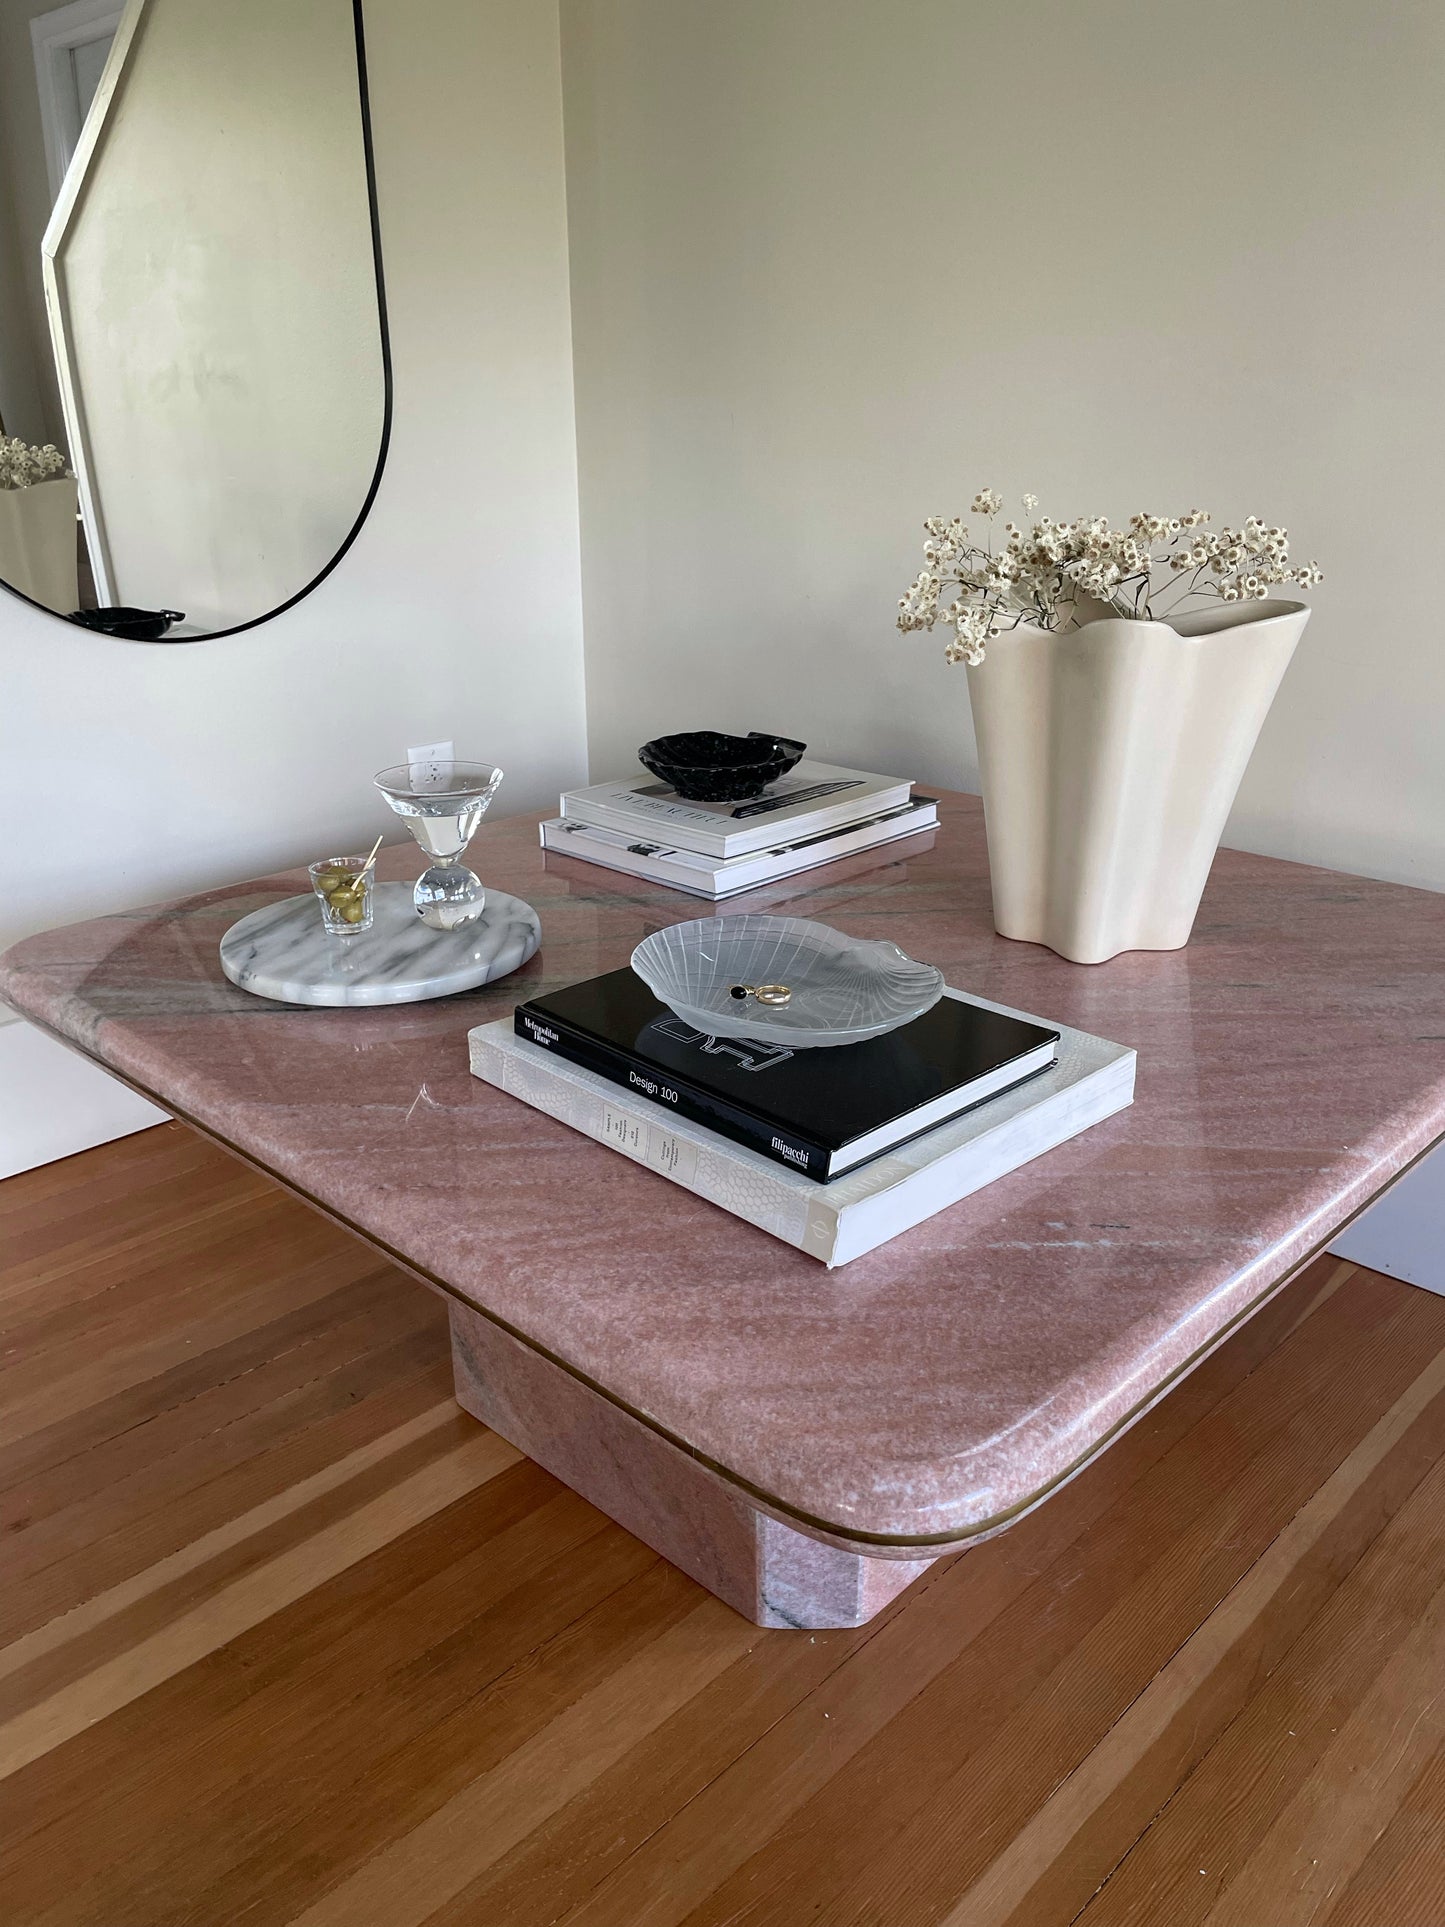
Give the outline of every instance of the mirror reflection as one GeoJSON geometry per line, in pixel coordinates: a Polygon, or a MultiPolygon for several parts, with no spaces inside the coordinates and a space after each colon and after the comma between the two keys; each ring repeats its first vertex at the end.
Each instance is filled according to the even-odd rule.
{"type": "Polygon", "coordinates": [[[59,8],[10,0],[0,24],[0,582],[58,614],[130,639],[182,641],[258,622],[308,591],[344,551],[366,511],[384,452],[388,413],[385,331],[369,169],[359,0],[79,0],[59,8]]]}

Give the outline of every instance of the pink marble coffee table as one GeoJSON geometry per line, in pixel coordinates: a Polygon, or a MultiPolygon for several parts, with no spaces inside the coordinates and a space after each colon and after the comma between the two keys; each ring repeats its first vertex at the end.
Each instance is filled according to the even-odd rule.
{"type": "MultiPolygon", "coordinates": [[[[241,914],[305,884],[300,871],[30,938],[0,961],[0,993],[16,1008],[375,1244],[450,1298],[461,1403],[762,1625],[860,1624],[934,1558],[1002,1530],[1055,1490],[1267,1298],[1391,1178],[1445,1133],[1445,897],[1231,852],[1219,856],[1190,947],[1081,968],[992,932],[980,804],[945,798],[942,831],[742,899],[824,919],[862,937],[889,936],[963,987],[1138,1047],[1138,1091],[1133,1108],[865,1258],[834,1272],[469,1076],[465,1033],[526,995],[620,965],[646,932],[699,913],[693,900],[539,851],[532,819],[485,825],[472,849],[484,879],[533,903],[544,927],[541,951],[517,976],[449,1001],[371,1010],[312,1010],[266,1004],[228,985],[216,961],[219,936],[241,914]]],[[[384,876],[413,875],[421,857],[409,844],[383,853],[384,876]]]]}

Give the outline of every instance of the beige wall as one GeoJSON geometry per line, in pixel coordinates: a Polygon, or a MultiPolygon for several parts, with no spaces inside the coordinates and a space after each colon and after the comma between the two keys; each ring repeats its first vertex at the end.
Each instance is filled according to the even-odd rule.
{"type": "Polygon", "coordinates": [[[51,354],[40,268],[40,242],[52,209],[30,26],[32,19],[52,10],[62,0],[0,0],[0,202],[0,329],[0,391],[7,430],[33,440],[52,440],[64,448],[64,426],[51,354]]]}
{"type": "Polygon", "coordinates": [[[66,182],[78,198],[45,244],[52,251],[112,602],[184,610],[193,629],[220,630],[270,612],[302,589],[335,554],[354,522],[374,475],[382,435],[384,384],[350,0],[146,0],[93,154],[66,182]]]}
{"type": "Polygon", "coordinates": [[[107,642],[0,594],[0,811],[9,833],[0,868],[0,946],[30,931],[249,875],[397,829],[370,786],[370,775],[413,745],[445,739],[508,770],[497,812],[538,808],[585,770],[559,53],[555,10],[523,0],[375,0],[367,8],[373,110],[398,401],[391,455],[374,510],[340,569],[290,613],[232,638],[172,648],[107,642]],[[37,831],[39,799],[76,801],[69,840],[37,831]]]}
{"type": "Polygon", "coordinates": [[[1204,506],[1286,522],[1327,571],[1314,622],[1267,725],[1230,826],[1242,846],[1445,888],[1445,662],[1428,583],[1445,475],[1439,335],[1445,292],[1445,151],[1439,109],[1445,13],[1430,0],[1374,8],[1364,0],[1097,1],[1023,9],[952,0],[562,0],[592,775],[611,775],[659,727],[782,728],[832,758],[974,787],[976,770],[963,676],[942,666],[938,641],[895,635],[894,602],[918,564],[923,516],[964,511],[978,485],[1037,491],[1055,513],[1204,506]],[[1389,546],[1396,519],[1414,527],[1413,554],[1389,546]]]}

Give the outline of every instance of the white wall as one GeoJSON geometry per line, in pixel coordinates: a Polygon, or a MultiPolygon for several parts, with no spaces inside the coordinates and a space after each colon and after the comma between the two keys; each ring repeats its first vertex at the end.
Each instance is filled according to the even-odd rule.
{"type": "Polygon", "coordinates": [[[185,610],[191,630],[215,631],[265,615],[304,588],[341,546],[367,496],[382,440],[384,390],[351,0],[145,0],[106,112],[73,164],[45,247],[52,258],[79,420],[68,425],[68,447],[84,451],[113,603],[185,610]]]}
{"type": "Polygon", "coordinates": [[[373,113],[396,384],[396,418],[390,459],[374,511],[340,569],[291,613],[232,638],[176,647],[122,644],[89,635],[0,594],[0,809],[8,834],[0,869],[0,944],[53,925],[244,877],[373,835],[391,822],[368,780],[409,745],[447,738],[508,770],[497,812],[538,808],[586,769],[559,63],[555,9],[525,0],[373,0],[367,11],[373,113]],[[67,834],[56,833],[54,800],[75,799],[67,834]]]}
{"type": "Polygon", "coordinates": [[[18,1173],[166,1121],[166,1114],[40,1031],[25,1022],[0,1023],[0,1181],[18,1173]]]}
{"type": "Polygon", "coordinates": [[[1056,514],[1208,507],[1285,522],[1329,576],[1242,790],[1227,840],[1243,847],[1445,888],[1445,665],[1429,582],[1434,507],[1445,494],[1440,316],[1445,300],[1445,176],[1439,123],[1445,11],[1425,0],[1376,9],[1365,0],[1088,1],[1023,9],[954,0],[562,0],[592,775],[626,770],[636,743],[667,727],[780,728],[836,759],[977,787],[964,677],[941,666],[941,639],[895,635],[895,600],[918,567],[923,517],[964,511],[979,485],[1038,492],[1056,514]]]}

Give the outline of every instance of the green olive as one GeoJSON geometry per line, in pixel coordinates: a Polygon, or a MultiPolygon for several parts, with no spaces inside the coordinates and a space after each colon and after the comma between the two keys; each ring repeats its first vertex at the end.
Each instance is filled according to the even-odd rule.
{"type": "Polygon", "coordinates": [[[339,914],[346,923],[358,923],[365,917],[365,905],[359,901],[349,901],[340,909],[339,914]]]}
{"type": "Polygon", "coordinates": [[[316,880],[317,884],[323,892],[328,892],[336,888],[346,881],[346,872],[330,869],[319,874],[316,880]]]}

